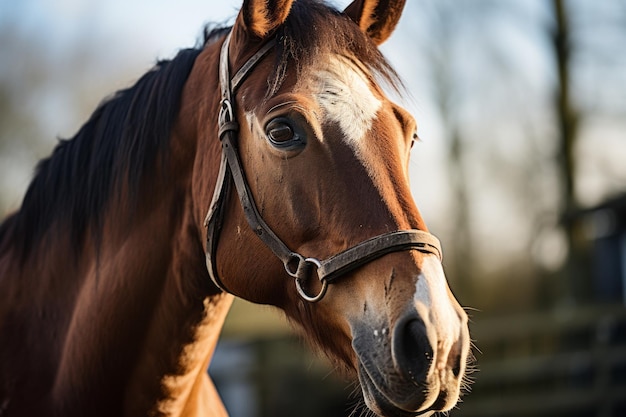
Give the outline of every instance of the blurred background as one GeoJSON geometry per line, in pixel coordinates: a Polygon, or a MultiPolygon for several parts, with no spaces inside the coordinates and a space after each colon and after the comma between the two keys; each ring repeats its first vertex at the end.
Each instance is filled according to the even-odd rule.
{"type": "MultiPolygon", "coordinates": [[[[441,238],[446,254],[445,267],[454,294],[470,311],[478,371],[472,374],[473,388],[450,416],[625,416],[626,408],[626,0],[587,1],[583,0],[410,0],[394,36],[381,48],[405,81],[409,94],[396,98],[417,117],[421,141],[413,149],[410,168],[413,194],[432,232],[441,238]]],[[[159,59],[173,57],[178,49],[198,45],[206,22],[232,22],[241,1],[161,0],[0,0],[0,215],[17,209],[38,160],[50,153],[58,138],[71,137],[104,97],[133,83],[159,59]]],[[[326,361],[311,352],[274,309],[237,301],[230,315],[210,371],[233,417],[292,416],[359,416],[355,383],[338,378],[326,361]]],[[[340,9],[350,1],[334,1],[340,9]]]]}

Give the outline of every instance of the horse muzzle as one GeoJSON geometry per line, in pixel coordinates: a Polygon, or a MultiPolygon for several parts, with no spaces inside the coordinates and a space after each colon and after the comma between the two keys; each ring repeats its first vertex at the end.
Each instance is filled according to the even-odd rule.
{"type": "MultiPolygon", "coordinates": [[[[436,300],[431,292],[426,303],[418,295],[423,293],[417,284],[416,295],[393,320],[387,319],[388,315],[368,311],[368,317],[352,326],[352,346],[356,354],[358,375],[366,404],[371,410],[384,417],[402,417],[433,414],[434,412],[447,411],[454,407],[459,398],[469,352],[469,335],[466,313],[454,299],[436,300]]],[[[418,280],[428,281],[421,274],[418,280]]]]}

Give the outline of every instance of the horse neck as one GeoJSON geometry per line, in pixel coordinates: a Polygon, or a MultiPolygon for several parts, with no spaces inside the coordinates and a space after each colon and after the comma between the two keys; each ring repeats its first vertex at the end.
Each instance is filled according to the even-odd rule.
{"type": "MultiPolygon", "coordinates": [[[[27,328],[23,343],[30,350],[24,353],[24,363],[34,357],[40,358],[30,366],[30,379],[38,371],[45,375],[34,390],[50,393],[49,402],[61,407],[64,415],[74,415],[72,407],[105,413],[134,415],[154,411],[175,415],[194,405],[195,397],[201,394],[201,386],[206,383],[206,370],[227,312],[232,301],[232,296],[215,293],[206,270],[197,219],[190,196],[191,182],[183,176],[143,190],[135,208],[118,207],[117,212],[105,217],[102,235],[97,243],[88,235],[80,256],[69,262],[67,254],[72,252],[70,239],[56,238],[54,244],[42,245],[24,265],[11,290],[18,300],[15,310],[25,312],[20,319],[27,328]],[[133,219],[119,226],[115,224],[122,218],[133,219]]],[[[29,372],[9,369],[8,373],[29,372]]]]}

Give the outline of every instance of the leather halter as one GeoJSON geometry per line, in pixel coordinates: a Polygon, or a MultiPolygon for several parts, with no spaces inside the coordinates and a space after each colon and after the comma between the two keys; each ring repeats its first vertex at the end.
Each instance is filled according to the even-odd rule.
{"type": "Polygon", "coordinates": [[[216,265],[217,246],[225,215],[225,201],[231,190],[231,184],[234,184],[247,221],[252,229],[271,251],[281,260],[288,275],[295,278],[296,289],[303,299],[310,302],[317,302],[323,298],[330,283],[347,273],[386,254],[398,251],[413,250],[435,255],[441,260],[442,252],[439,240],[428,232],[417,230],[407,230],[390,232],[373,237],[324,260],[304,256],[289,249],[283,241],[273,232],[260,215],[248,185],[237,148],[238,131],[239,127],[235,117],[236,113],[234,95],[241,82],[248,76],[254,67],[276,44],[275,38],[269,41],[238,70],[234,76],[230,79],[229,62],[229,47],[231,34],[229,32],[221,48],[219,76],[220,80],[221,98],[218,126],[222,149],[221,162],[217,182],[212,201],[205,222],[207,229],[207,244],[206,261],[209,274],[215,285],[225,292],[229,292],[219,277],[216,265]],[[305,284],[314,273],[320,281],[322,286],[319,294],[311,296],[304,289],[305,284]]]}

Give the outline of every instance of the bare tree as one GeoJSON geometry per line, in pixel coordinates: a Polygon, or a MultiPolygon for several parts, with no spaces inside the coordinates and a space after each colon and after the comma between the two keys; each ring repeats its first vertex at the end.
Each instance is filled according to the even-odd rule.
{"type": "Polygon", "coordinates": [[[557,77],[557,81],[554,87],[554,111],[557,124],[558,145],[556,159],[556,165],[558,169],[560,181],[560,204],[561,218],[567,241],[568,251],[565,273],[566,279],[561,283],[562,287],[561,291],[569,300],[575,299],[586,273],[582,259],[581,242],[577,239],[576,225],[571,216],[579,208],[575,192],[576,188],[575,145],[578,137],[580,113],[572,99],[571,76],[572,46],[569,10],[562,0],[552,0],[551,4],[554,18],[554,26],[551,32],[551,43],[557,77]]]}

